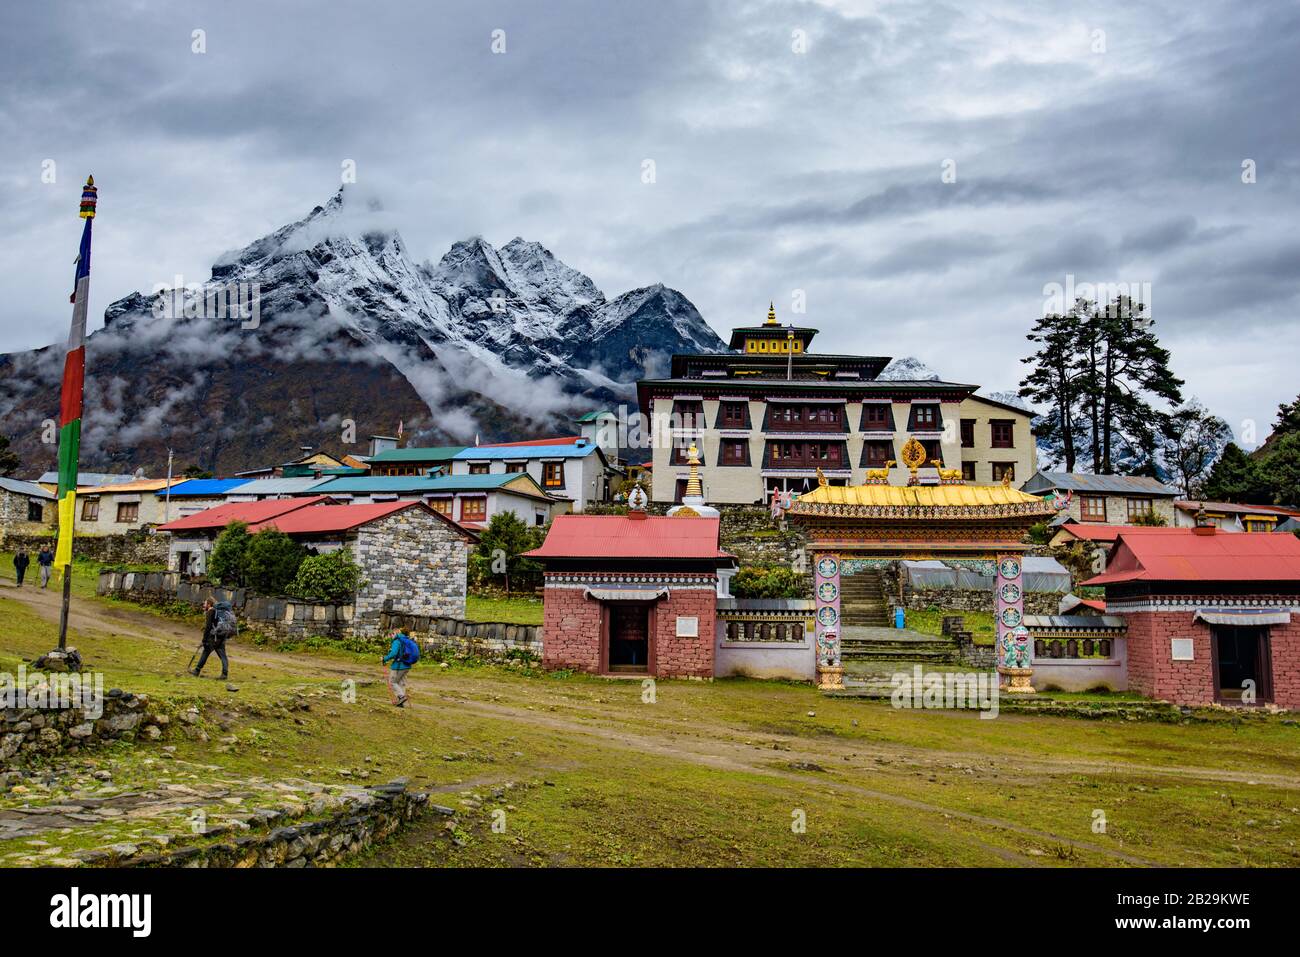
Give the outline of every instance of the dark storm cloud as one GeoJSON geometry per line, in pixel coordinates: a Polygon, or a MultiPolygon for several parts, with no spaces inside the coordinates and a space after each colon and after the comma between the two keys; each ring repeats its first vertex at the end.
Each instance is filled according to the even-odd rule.
{"type": "Polygon", "coordinates": [[[718,330],[757,318],[772,298],[784,319],[802,294],[826,351],[919,356],[948,377],[1006,389],[1020,377],[1025,330],[1042,309],[1044,285],[1065,280],[1150,282],[1159,328],[1189,389],[1231,420],[1261,418],[1294,392],[1300,254],[1293,237],[1300,192],[1300,126],[1293,121],[1300,80],[1300,10],[1293,3],[1037,3],[717,2],[307,3],[53,3],[9,5],[0,35],[0,210],[7,226],[0,238],[0,351],[56,342],[66,334],[68,279],[79,225],[72,210],[86,170],[102,184],[91,309],[179,274],[199,280],[217,256],[303,215],[337,189],[343,161],[354,161],[361,185],[384,200],[416,256],[437,259],[457,238],[536,239],[611,293],[661,280],[688,295],[718,330]],[[207,53],[191,52],[193,30],[205,30],[207,53]],[[493,30],[504,30],[505,54],[490,52],[493,30]],[[56,182],[41,181],[45,160],[57,164],[56,182]],[[1259,181],[1242,184],[1247,159],[1259,181]]]}

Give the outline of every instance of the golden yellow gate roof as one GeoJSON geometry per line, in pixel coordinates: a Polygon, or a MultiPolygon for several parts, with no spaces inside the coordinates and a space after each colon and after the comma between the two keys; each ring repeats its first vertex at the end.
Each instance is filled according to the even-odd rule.
{"type": "Polygon", "coordinates": [[[1041,498],[1004,485],[970,485],[960,484],[905,486],[897,486],[882,484],[868,484],[856,486],[821,486],[801,495],[791,507],[796,511],[800,505],[832,505],[937,508],[967,508],[981,506],[1042,505],[1045,512],[1051,512],[1051,507],[1041,498]]]}

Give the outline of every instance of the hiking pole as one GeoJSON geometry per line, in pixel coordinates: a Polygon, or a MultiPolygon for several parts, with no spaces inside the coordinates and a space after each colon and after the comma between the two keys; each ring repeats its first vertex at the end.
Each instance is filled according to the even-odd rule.
{"type": "Polygon", "coordinates": [[[203,647],[202,641],[201,643],[192,655],[186,670],[192,672],[194,661],[203,647]]]}
{"type": "Polygon", "coordinates": [[[390,702],[394,704],[397,702],[392,688],[391,673],[392,675],[391,669],[384,665],[384,668],[386,683],[390,696],[390,702]]]}

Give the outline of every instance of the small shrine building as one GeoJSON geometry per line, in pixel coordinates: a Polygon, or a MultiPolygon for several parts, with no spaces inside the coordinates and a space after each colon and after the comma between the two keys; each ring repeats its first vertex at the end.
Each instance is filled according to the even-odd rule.
{"type": "Polygon", "coordinates": [[[695,462],[693,480],[683,504],[666,516],[646,515],[647,496],[639,486],[632,491],[627,515],[564,514],[556,517],[542,547],[526,554],[544,565],[543,666],[549,668],[569,668],[598,674],[712,678],[715,672],[715,638],[719,584],[737,564],[735,558],[720,548],[720,521],[716,510],[704,505],[695,462]]]}
{"type": "Polygon", "coordinates": [[[1300,708],[1300,540],[1289,534],[1232,534],[1215,528],[1202,514],[1197,528],[1149,528],[1138,534],[1121,533],[1105,572],[1084,584],[1106,587],[1106,614],[1121,616],[1127,623],[1128,687],[1145,695],[1185,705],[1274,705],[1291,709],[1300,708]]]}

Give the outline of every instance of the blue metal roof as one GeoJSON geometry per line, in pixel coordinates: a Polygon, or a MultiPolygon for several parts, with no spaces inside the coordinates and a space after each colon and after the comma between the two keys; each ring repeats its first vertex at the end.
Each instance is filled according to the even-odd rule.
{"type": "Polygon", "coordinates": [[[533,446],[488,446],[470,447],[454,456],[458,460],[528,459],[549,458],[583,458],[598,451],[599,447],[595,444],[569,445],[533,446]]]}
{"type": "MultiPolygon", "coordinates": [[[[171,488],[171,497],[184,496],[219,497],[224,496],[230,489],[240,485],[247,484],[248,480],[243,478],[233,479],[193,479],[178,483],[171,488]]],[[[162,489],[154,493],[161,498],[166,498],[166,489],[162,489]]]]}
{"type": "Polygon", "coordinates": [[[381,476],[343,477],[326,480],[312,488],[313,494],[353,494],[415,492],[427,493],[489,490],[499,488],[515,480],[524,479],[536,489],[536,482],[525,473],[500,473],[483,475],[430,476],[381,476]]]}

